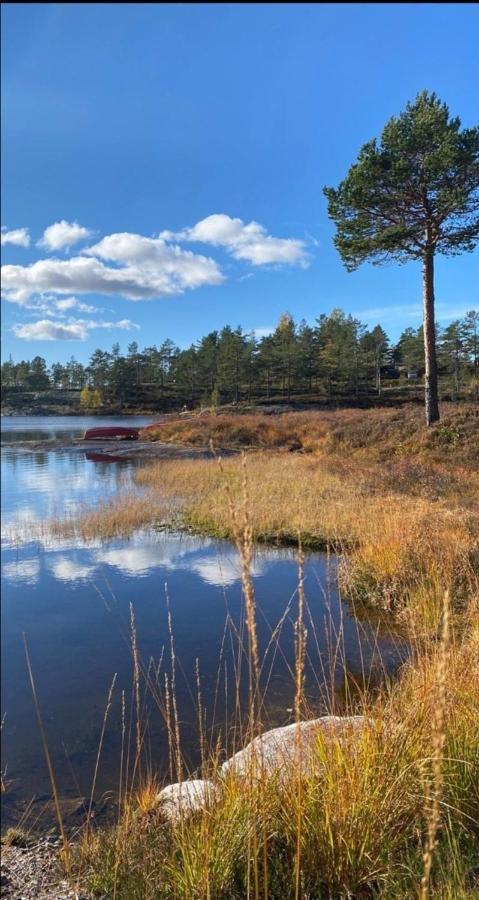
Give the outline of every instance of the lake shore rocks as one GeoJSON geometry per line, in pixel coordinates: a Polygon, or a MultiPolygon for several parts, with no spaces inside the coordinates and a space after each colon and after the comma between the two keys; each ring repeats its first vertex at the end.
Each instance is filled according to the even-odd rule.
{"type": "MultiPolygon", "coordinates": [[[[326,716],[272,729],[261,734],[230,758],[220,767],[218,781],[192,779],[166,786],[157,796],[157,808],[168,822],[173,825],[219,800],[222,792],[222,779],[232,776],[241,777],[248,775],[253,765],[255,774],[259,770],[266,774],[281,773],[289,774],[298,748],[298,728],[301,750],[302,771],[307,772],[315,743],[319,735],[326,739],[344,741],[358,733],[367,725],[368,721],[364,716],[326,716]]],[[[1,891],[2,897],[20,900],[89,900],[90,895],[80,891],[66,879],[59,863],[58,852],[61,840],[45,838],[24,846],[2,847],[1,891]]]]}
{"type": "Polygon", "coordinates": [[[226,761],[219,770],[220,779],[217,783],[200,779],[193,779],[169,785],[158,794],[157,800],[162,811],[169,820],[175,822],[183,816],[188,816],[215,802],[221,796],[221,779],[231,776],[244,777],[252,772],[256,775],[277,773],[287,776],[299,752],[302,772],[306,774],[311,768],[314,749],[318,736],[341,741],[346,740],[363,729],[368,721],[361,715],[354,716],[326,716],[272,729],[260,735],[226,761]]]}
{"type": "Polygon", "coordinates": [[[43,838],[24,846],[2,846],[1,873],[1,897],[10,900],[90,900],[90,894],[83,892],[67,879],[59,861],[58,855],[60,839],[43,838]]]}
{"type": "Polygon", "coordinates": [[[307,772],[311,762],[311,758],[318,735],[341,740],[364,727],[366,719],[362,716],[326,716],[272,729],[260,735],[222,765],[220,773],[224,776],[233,773],[238,776],[247,775],[254,764],[257,771],[266,774],[271,774],[285,767],[285,773],[300,754],[302,772],[307,772]]]}
{"type": "Polygon", "coordinates": [[[169,820],[174,822],[183,816],[187,816],[203,808],[216,799],[219,794],[219,786],[210,781],[199,779],[193,779],[169,785],[159,792],[157,799],[161,811],[169,820]]]}

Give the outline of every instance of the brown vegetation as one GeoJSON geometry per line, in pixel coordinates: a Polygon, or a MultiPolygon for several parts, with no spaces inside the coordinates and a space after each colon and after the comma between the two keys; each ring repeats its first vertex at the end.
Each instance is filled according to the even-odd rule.
{"type": "MultiPolygon", "coordinates": [[[[419,410],[347,412],[307,415],[302,413],[273,416],[210,416],[183,422],[170,421],[164,428],[173,441],[207,444],[209,439],[247,447],[261,440],[268,449],[249,451],[246,464],[249,521],[253,540],[296,545],[299,535],[304,548],[345,551],[341,568],[342,587],[352,598],[393,610],[408,611],[422,628],[436,628],[437,613],[444,590],[448,589],[456,610],[478,593],[479,540],[479,475],[474,465],[479,449],[479,410],[471,407],[448,410],[444,422],[426,431],[419,410]],[[291,443],[301,444],[302,452],[284,452],[291,443]]],[[[223,459],[161,459],[135,473],[143,492],[122,494],[104,506],[87,512],[78,520],[61,520],[52,524],[57,534],[76,532],[88,539],[127,535],[136,528],[159,523],[187,527],[218,537],[235,538],[234,507],[241,499],[246,468],[238,455],[223,459]]]]}
{"type": "MultiPolygon", "coordinates": [[[[186,423],[168,423],[172,439],[206,443],[209,439],[231,445],[241,438],[246,445],[261,441],[271,449],[250,453],[247,462],[250,521],[254,540],[296,543],[299,534],[304,547],[348,550],[341,569],[343,588],[354,597],[391,609],[406,608],[430,625],[437,620],[433,610],[446,588],[457,608],[478,591],[479,477],[474,465],[479,451],[479,410],[470,407],[457,410],[449,409],[442,424],[426,431],[419,410],[360,412],[356,409],[328,414],[290,414],[277,416],[209,417],[186,423]],[[282,453],[292,442],[304,452],[282,453]]],[[[235,536],[230,501],[240,497],[243,474],[241,459],[232,456],[219,465],[216,460],[158,462],[138,472],[138,482],[155,488],[163,498],[176,499],[184,520],[195,529],[223,537],[235,536]]]]}
{"type": "Polygon", "coordinates": [[[442,408],[442,422],[429,430],[424,428],[422,408],[415,406],[405,406],[400,409],[384,409],[292,412],[274,415],[262,413],[250,414],[223,413],[193,416],[183,419],[174,416],[159,426],[158,430],[148,429],[140,435],[144,439],[207,447],[211,440],[216,448],[292,449],[358,459],[378,460],[401,459],[420,459],[425,456],[429,461],[442,462],[452,461],[456,464],[473,465],[479,463],[479,407],[475,404],[446,404],[442,408]]]}
{"type": "MultiPolygon", "coordinates": [[[[215,797],[192,815],[180,808],[179,817],[169,818],[158,801],[154,778],[136,790],[124,791],[118,822],[111,829],[86,830],[77,854],[76,866],[79,878],[101,896],[113,896],[121,900],[155,900],[203,898],[218,900],[309,898],[375,897],[384,900],[405,900],[412,897],[472,900],[476,892],[475,855],[479,833],[479,758],[478,754],[479,672],[479,638],[477,614],[471,606],[460,630],[451,622],[447,597],[443,598],[441,635],[414,653],[395,684],[387,685],[372,699],[365,690],[356,702],[366,718],[366,727],[348,739],[318,739],[306,770],[301,767],[301,745],[297,762],[280,773],[256,770],[252,779],[233,772],[223,777],[219,771],[220,747],[204,756],[201,768],[216,784],[215,797]]],[[[296,679],[301,677],[301,654],[296,655],[296,679]]],[[[175,755],[174,720],[171,735],[175,755]]]]}
{"type": "Polygon", "coordinates": [[[137,529],[160,522],[167,516],[167,504],[160,506],[156,494],[146,492],[141,494],[128,491],[106,502],[102,505],[85,511],[82,515],[58,518],[41,527],[42,532],[46,531],[54,535],[66,537],[76,535],[86,541],[108,539],[127,536],[137,529]]]}
{"type": "MultiPolygon", "coordinates": [[[[176,660],[170,620],[171,675],[143,662],[136,639],[133,615],[131,647],[134,673],[127,739],[124,695],[118,822],[110,829],[86,828],[74,863],[78,878],[97,894],[125,900],[278,898],[366,897],[399,900],[412,897],[471,900],[477,891],[476,854],[479,835],[479,643],[478,598],[479,478],[474,466],[478,411],[464,408],[425,435],[414,410],[400,413],[337,413],[309,425],[304,414],[235,420],[219,416],[173,426],[170,440],[180,440],[176,427],[195,429],[188,440],[208,443],[222,417],[224,434],[262,435],[269,448],[223,459],[161,460],[135,473],[143,493],[124,497],[77,523],[83,536],[122,534],[139,525],[166,519],[234,540],[241,554],[246,617],[237,657],[247,662],[249,708],[228,725],[246,743],[264,727],[262,701],[259,697],[255,594],[250,571],[252,540],[274,540],[344,551],[338,577],[343,588],[355,602],[360,599],[401,613],[411,653],[394,684],[386,680],[372,692],[364,686],[345,699],[344,713],[363,713],[367,726],[354,741],[318,741],[312,770],[293,765],[279,780],[275,773],[244,781],[235,772],[221,777],[219,769],[232,735],[227,733],[218,741],[205,733],[198,669],[198,711],[201,758],[199,773],[188,772],[182,755],[179,711],[176,700],[176,660]],[[145,777],[142,703],[149,692],[164,715],[169,744],[170,780],[199,775],[213,780],[218,789],[215,801],[191,815],[169,820],[158,803],[155,773],[145,777]],[[286,432],[301,436],[303,452],[287,453],[286,432]],[[132,760],[133,776],[123,766],[123,759],[132,760]]],[[[310,715],[303,692],[305,626],[301,615],[302,570],[299,553],[294,719],[310,715]]],[[[227,690],[239,695],[236,673],[227,690]]]]}

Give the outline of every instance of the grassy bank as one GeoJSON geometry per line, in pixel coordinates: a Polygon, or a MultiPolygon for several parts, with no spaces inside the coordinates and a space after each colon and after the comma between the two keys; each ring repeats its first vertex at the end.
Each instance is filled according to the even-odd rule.
{"type": "Polygon", "coordinates": [[[160,431],[161,439],[197,446],[213,445],[248,450],[247,455],[216,459],[159,460],[140,469],[135,476],[143,495],[125,495],[87,513],[78,520],[59,520],[52,525],[57,534],[78,532],[85,538],[125,536],[137,527],[160,523],[189,528],[213,536],[235,539],[235,512],[244,505],[245,482],[247,513],[254,540],[296,545],[299,537],[304,548],[344,552],[340,573],[343,591],[356,601],[378,606],[411,618],[421,630],[436,629],[442,595],[448,589],[454,609],[461,610],[478,590],[479,546],[479,409],[472,406],[446,409],[443,421],[432,429],[424,429],[421,411],[348,410],[329,413],[242,416],[220,415],[165,422],[160,431]]]}
{"type": "Polygon", "coordinates": [[[341,571],[343,588],[358,599],[394,610],[427,605],[429,613],[432,598],[439,600],[446,587],[450,590],[456,606],[477,587],[476,559],[479,528],[478,515],[469,505],[469,491],[463,506],[454,486],[450,500],[428,499],[394,491],[387,485],[374,483],[374,473],[349,464],[343,467],[316,458],[263,453],[247,458],[246,467],[238,457],[222,461],[189,461],[154,464],[138,473],[140,483],[156,487],[161,497],[176,497],[183,511],[182,518],[197,531],[221,537],[234,538],[234,513],[240,501],[245,471],[248,488],[248,511],[254,540],[296,543],[300,534],[303,546],[313,549],[331,548],[337,551],[346,551],[341,571]]]}
{"type": "Polygon", "coordinates": [[[248,454],[247,459],[168,461],[155,463],[138,472],[137,482],[154,490],[162,502],[176,500],[185,521],[196,530],[223,537],[234,537],[234,512],[241,500],[245,478],[247,482],[249,520],[254,540],[296,544],[299,534],[305,548],[347,550],[341,570],[343,589],[355,598],[393,610],[405,610],[426,624],[436,621],[443,590],[449,590],[454,606],[460,609],[477,590],[479,522],[479,479],[476,464],[479,459],[479,410],[472,408],[446,411],[442,424],[426,431],[419,410],[357,412],[353,410],[327,414],[241,417],[221,416],[168,424],[161,438],[206,445],[209,439],[220,446],[263,447],[248,454]],[[298,452],[288,452],[292,445],[298,452]]]}
{"type": "MultiPolygon", "coordinates": [[[[295,543],[344,551],[338,577],[353,614],[358,602],[380,606],[401,617],[411,656],[393,683],[387,677],[373,692],[360,684],[345,698],[344,713],[365,715],[365,728],[347,740],[317,738],[310,770],[303,771],[300,743],[296,761],[278,774],[245,778],[219,772],[231,736],[224,734],[219,744],[205,732],[198,673],[198,731],[202,763],[196,773],[185,770],[180,739],[181,710],[176,707],[174,638],[170,633],[171,673],[162,683],[155,665],[142,663],[132,624],[133,688],[124,723],[117,822],[113,827],[96,829],[88,822],[72,860],[75,876],[97,896],[130,900],[239,900],[351,898],[473,900],[478,892],[479,808],[479,616],[478,541],[479,535],[478,410],[447,410],[442,424],[426,432],[419,411],[266,416],[213,416],[177,423],[170,421],[160,438],[204,447],[212,442],[250,452],[225,459],[163,460],[146,466],[135,474],[144,494],[127,496],[85,516],[80,522],[57,523],[58,530],[80,530],[84,537],[110,537],[149,523],[168,522],[233,539],[241,555],[245,613],[241,632],[236,634],[238,659],[245,659],[250,689],[248,710],[232,723],[237,749],[266,727],[258,687],[262,661],[257,659],[255,598],[250,566],[255,539],[295,543]],[[170,781],[192,777],[211,778],[218,791],[214,800],[191,816],[183,813],[172,823],[158,799],[158,784],[145,759],[144,697],[150,693],[163,714],[169,741],[170,781]]],[[[298,721],[312,716],[304,697],[305,627],[300,564],[295,632],[294,718],[298,721]]],[[[239,690],[234,678],[227,690],[239,690]]]]}
{"type": "MultiPolygon", "coordinates": [[[[212,780],[217,794],[192,816],[180,809],[179,817],[171,821],[157,797],[158,784],[148,775],[134,788],[124,792],[117,824],[109,829],[87,828],[74,856],[74,872],[95,896],[132,900],[204,900],[242,900],[246,898],[321,900],[325,898],[353,898],[471,900],[477,896],[477,852],[479,845],[479,635],[477,612],[471,607],[458,629],[445,597],[439,638],[419,648],[394,684],[386,684],[374,699],[363,690],[350,710],[365,714],[366,728],[343,739],[318,737],[307,772],[302,769],[300,743],[293,763],[273,775],[254,770],[251,777],[220,773],[221,747],[205,749],[199,774],[212,780]]],[[[178,712],[168,690],[165,697],[173,763],[177,755],[178,712]]],[[[295,705],[298,717],[308,717],[301,686],[301,651],[298,643],[295,676],[297,688],[295,705]]],[[[253,617],[248,629],[250,639],[254,632],[254,597],[253,617]]],[[[245,596],[251,590],[245,570],[245,596]]],[[[301,633],[300,612],[296,626],[301,633]]]]}
{"type": "Polygon", "coordinates": [[[479,462],[479,409],[477,404],[459,404],[444,403],[442,407],[442,421],[429,430],[424,427],[424,413],[421,406],[407,405],[399,409],[378,409],[364,410],[351,408],[334,411],[315,411],[272,414],[233,414],[229,411],[167,420],[156,430],[146,430],[143,435],[145,440],[158,440],[195,446],[208,446],[211,439],[217,448],[226,447],[266,449],[292,449],[310,452],[332,454],[346,458],[383,460],[400,459],[460,463],[473,466],[479,462]]]}

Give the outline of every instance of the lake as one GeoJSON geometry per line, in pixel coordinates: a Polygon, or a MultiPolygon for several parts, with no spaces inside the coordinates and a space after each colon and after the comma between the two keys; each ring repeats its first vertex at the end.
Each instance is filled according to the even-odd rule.
{"type": "MultiPolygon", "coordinates": [[[[122,691],[129,719],[132,684],[132,657],[130,643],[130,604],[134,611],[141,667],[159,687],[171,669],[167,611],[170,607],[177,660],[176,691],[185,759],[190,768],[198,765],[195,661],[199,664],[202,700],[211,732],[232,725],[236,707],[235,686],[238,638],[243,618],[243,601],[238,553],[231,543],[163,530],[144,529],[123,540],[85,542],[78,539],[53,537],[46,525],[51,518],[92,506],[129,487],[135,467],[146,464],[139,459],[91,460],[83,449],[26,450],[25,441],[81,436],[86,427],[116,423],[147,424],[148,418],[19,417],[2,419],[1,481],[2,491],[2,770],[7,787],[2,806],[5,825],[15,821],[33,798],[29,820],[48,821],[50,787],[26,665],[23,634],[28,644],[38,697],[60,793],[63,799],[89,796],[109,688],[116,672],[115,688],[106,724],[96,795],[98,799],[117,788],[122,738],[122,691]]],[[[408,652],[402,640],[375,615],[359,623],[339,597],[335,578],[337,559],[313,552],[305,558],[308,642],[307,694],[313,711],[326,712],[325,691],[334,696],[337,711],[342,711],[345,695],[366,678],[378,681],[384,671],[392,673],[408,652]],[[329,663],[339,635],[344,666],[329,663]]],[[[295,551],[264,547],[256,551],[253,563],[260,649],[266,653],[264,676],[267,724],[289,724],[294,693],[290,671],[294,661],[294,621],[296,616],[298,569],[295,551]],[[271,639],[278,623],[282,624],[275,639],[271,639]]],[[[168,745],[164,716],[149,693],[142,702],[145,761],[166,778],[168,771],[168,745]]],[[[246,681],[241,682],[238,694],[241,704],[246,700],[246,681]]]]}

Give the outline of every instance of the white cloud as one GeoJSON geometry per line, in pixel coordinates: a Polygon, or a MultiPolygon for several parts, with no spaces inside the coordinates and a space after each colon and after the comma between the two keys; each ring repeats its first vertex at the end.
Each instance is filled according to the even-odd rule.
{"type": "Polygon", "coordinates": [[[73,309],[87,313],[96,312],[97,308],[91,305],[79,301],[74,297],[70,297],[65,299],[55,300],[52,301],[54,308],[60,313],[64,313],[73,309]]]}
{"type": "MultiPolygon", "coordinates": [[[[235,259],[248,261],[256,267],[268,264],[308,265],[309,259],[304,241],[288,238],[279,238],[269,235],[264,227],[253,221],[246,225],[241,219],[221,215],[212,215],[176,234],[164,230],[157,238],[127,232],[110,234],[68,259],[51,258],[41,259],[29,265],[6,265],[2,267],[2,286],[4,299],[25,306],[36,305],[39,310],[45,311],[45,304],[50,302],[50,310],[58,314],[74,308],[87,313],[91,308],[80,306],[73,295],[97,294],[107,296],[117,296],[136,301],[172,296],[207,285],[218,285],[226,279],[215,259],[180,247],[177,241],[201,242],[224,247],[235,259]]],[[[51,249],[59,249],[88,234],[88,230],[76,223],[58,222],[46,229],[40,244],[51,249]]]]}
{"type": "Polygon", "coordinates": [[[275,326],[267,326],[263,327],[253,328],[254,336],[258,339],[269,336],[271,334],[275,331],[275,326]]]}
{"type": "Polygon", "coordinates": [[[78,563],[73,560],[66,557],[59,557],[49,563],[49,567],[56,579],[65,582],[75,582],[79,580],[85,580],[91,578],[95,570],[94,566],[83,565],[78,563]]]}
{"type": "Polygon", "coordinates": [[[38,246],[51,251],[55,251],[70,247],[74,244],[91,237],[92,233],[89,229],[82,226],[76,222],[70,223],[64,220],[62,220],[47,227],[37,245],[38,246]]]}
{"type": "Polygon", "coordinates": [[[132,330],[140,327],[126,318],[119,321],[99,321],[82,319],[72,320],[65,322],[42,319],[32,323],[14,325],[12,330],[17,337],[28,341],[39,340],[45,341],[68,340],[85,340],[90,330],[99,329],[109,329],[132,330]]]}
{"type": "MultiPolygon", "coordinates": [[[[34,311],[38,314],[45,313],[49,316],[53,315],[57,315],[63,318],[69,313],[75,311],[85,313],[96,313],[103,312],[104,308],[85,303],[72,296],[64,299],[59,299],[53,295],[43,294],[41,296],[32,298],[27,301],[20,304],[26,309],[34,311]]],[[[5,295],[3,299],[8,299],[5,295]]]]}
{"type": "Polygon", "coordinates": [[[125,330],[129,331],[134,329],[139,330],[140,326],[128,319],[123,319],[118,321],[93,321],[91,320],[86,323],[88,328],[93,329],[100,328],[125,330]]]}
{"type": "Polygon", "coordinates": [[[28,247],[30,244],[30,237],[28,228],[22,228],[9,230],[4,226],[2,226],[1,233],[1,246],[9,244],[24,247],[28,247]]]}
{"type": "Polygon", "coordinates": [[[224,277],[214,260],[164,243],[135,235],[112,235],[88,250],[89,257],[79,256],[66,260],[50,259],[38,261],[29,266],[9,265],[2,266],[2,285],[5,299],[25,306],[35,295],[46,293],[61,294],[97,294],[122,297],[132,300],[146,300],[179,294],[188,288],[197,288],[205,284],[215,285],[223,281],[224,277]],[[117,262],[128,258],[135,259],[135,263],[116,268],[104,265],[95,255],[117,262]],[[143,240],[148,247],[142,247],[143,240]]]}
{"type": "Polygon", "coordinates": [[[43,319],[36,322],[23,325],[19,324],[13,326],[12,330],[16,337],[29,341],[38,340],[46,341],[65,340],[85,340],[88,331],[79,324],[69,324],[43,319]]]}
{"type": "Polygon", "coordinates": [[[157,282],[159,293],[178,293],[186,289],[200,288],[203,284],[218,284],[224,277],[213,259],[185,250],[174,244],[169,244],[161,238],[149,238],[136,234],[125,232],[108,235],[95,245],[84,251],[86,255],[94,256],[106,261],[128,266],[133,271],[142,272],[145,280],[153,285],[157,282]]]}
{"type": "Polygon", "coordinates": [[[40,562],[37,558],[18,560],[3,564],[2,571],[4,576],[7,580],[32,585],[37,582],[40,572],[40,562]]]}
{"type": "Polygon", "coordinates": [[[289,238],[285,239],[270,236],[264,227],[255,221],[245,224],[241,219],[222,214],[213,214],[202,220],[192,227],[173,235],[169,232],[163,232],[160,237],[204,243],[225,247],[235,259],[246,260],[257,266],[274,263],[279,264],[307,266],[309,259],[304,241],[289,238]]]}

